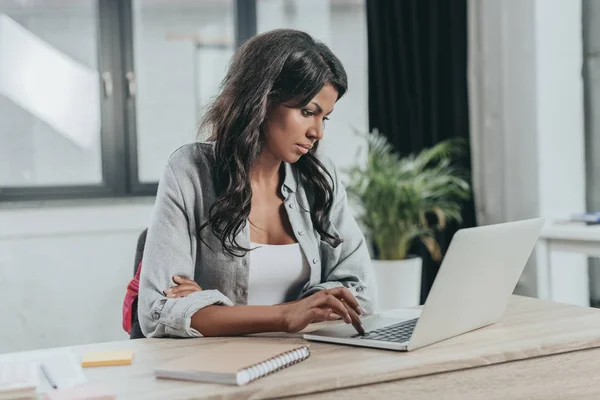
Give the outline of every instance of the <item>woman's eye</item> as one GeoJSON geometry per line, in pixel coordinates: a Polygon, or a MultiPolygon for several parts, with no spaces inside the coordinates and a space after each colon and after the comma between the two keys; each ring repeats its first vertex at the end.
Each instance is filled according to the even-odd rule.
{"type": "Polygon", "coordinates": [[[302,115],[305,117],[310,117],[314,115],[314,112],[310,111],[312,110],[303,109],[302,111],[302,115]]]}
{"type": "Polygon", "coordinates": [[[323,120],[325,121],[329,121],[330,120],[329,117],[324,117],[323,120]]]}

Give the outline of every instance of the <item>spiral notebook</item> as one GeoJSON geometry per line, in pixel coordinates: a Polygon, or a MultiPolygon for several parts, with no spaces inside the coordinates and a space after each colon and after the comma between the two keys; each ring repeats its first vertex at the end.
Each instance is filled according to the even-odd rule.
{"type": "Polygon", "coordinates": [[[242,342],[230,342],[215,344],[201,345],[186,356],[167,363],[155,369],[155,375],[159,378],[190,380],[205,382],[238,385],[243,385],[309,358],[310,352],[307,344],[268,343],[249,341],[242,342]]]}

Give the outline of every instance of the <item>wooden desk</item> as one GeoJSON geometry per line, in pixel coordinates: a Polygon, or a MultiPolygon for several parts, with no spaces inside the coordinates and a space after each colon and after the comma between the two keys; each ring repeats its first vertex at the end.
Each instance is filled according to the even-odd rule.
{"type": "Polygon", "coordinates": [[[296,395],[318,399],[361,398],[393,398],[399,395],[411,399],[444,397],[449,399],[478,398],[534,398],[547,399],[574,393],[580,399],[600,393],[600,378],[596,372],[600,349],[592,349],[600,346],[600,310],[548,302],[515,296],[500,323],[408,353],[317,343],[311,343],[311,357],[303,362],[242,387],[155,379],[152,371],[157,364],[182,356],[194,347],[217,341],[240,340],[274,340],[303,341],[297,338],[205,338],[185,340],[163,339],[148,339],[97,344],[75,347],[77,353],[82,354],[87,351],[134,349],[134,363],[130,366],[93,368],[85,369],[85,374],[90,382],[100,383],[114,390],[120,399],[278,398],[296,395]]]}
{"type": "MultiPolygon", "coordinates": [[[[520,361],[498,364],[480,368],[475,368],[369,385],[325,392],[308,395],[311,400],[372,399],[392,399],[429,400],[433,399],[456,400],[474,399],[489,400],[506,400],[510,399],[529,400],[552,400],[557,399],[596,400],[600,399],[600,375],[597,371],[600,357],[600,349],[592,349],[550,356],[534,358],[520,361]]],[[[305,398],[305,396],[294,396],[293,398],[305,398]]]]}

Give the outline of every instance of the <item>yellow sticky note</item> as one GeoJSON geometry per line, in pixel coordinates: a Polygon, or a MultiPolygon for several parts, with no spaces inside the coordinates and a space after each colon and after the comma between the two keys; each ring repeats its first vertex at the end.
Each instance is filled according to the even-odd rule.
{"type": "Polygon", "coordinates": [[[128,365],[132,363],[133,353],[131,350],[124,350],[122,351],[89,352],[83,355],[81,363],[82,367],[112,366],[123,365],[128,365]]]}

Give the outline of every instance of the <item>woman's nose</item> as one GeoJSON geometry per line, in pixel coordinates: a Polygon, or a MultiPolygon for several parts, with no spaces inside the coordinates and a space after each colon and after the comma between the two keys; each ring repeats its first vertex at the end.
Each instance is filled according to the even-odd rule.
{"type": "Polygon", "coordinates": [[[323,126],[321,125],[316,127],[312,127],[308,130],[307,135],[310,138],[314,140],[321,140],[323,137],[323,126]]]}

